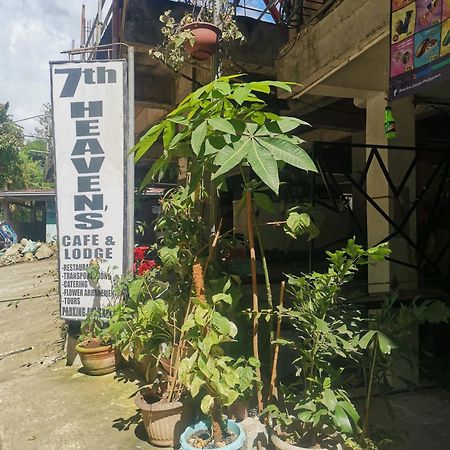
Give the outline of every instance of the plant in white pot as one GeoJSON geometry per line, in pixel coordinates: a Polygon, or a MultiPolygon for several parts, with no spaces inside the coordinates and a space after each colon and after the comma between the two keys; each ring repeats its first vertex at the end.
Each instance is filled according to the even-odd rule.
{"type": "Polygon", "coordinates": [[[362,438],[360,426],[360,416],[344,388],[344,374],[350,361],[355,361],[362,354],[358,343],[364,330],[362,314],[342,294],[342,287],[351,281],[359,265],[382,260],[390,251],[383,245],[366,250],[355,244],[354,240],[349,240],[345,248],[335,252],[327,252],[329,267],[327,273],[316,273],[300,276],[288,276],[288,290],[291,294],[292,308],[280,308],[279,314],[287,320],[294,330],[295,339],[279,341],[291,347],[295,355],[296,381],[290,385],[279,389],[285,395],[279,396],[278,401],[268,406],[265,411],[271,417],[273,428],[272,442],[279,450],[308,449],[327,449],[346,448],[362,438]]]}
{"type": "Polygon", "coordinates": [[[163,44],[149,51],[151,55],[159,59],[173,69],[178,72],[189,56],[198,61],[208,60],[220,47],[232,41],[243,41],[243,36],[236,24],[232,4],[226,0],[195,0],[193,4],[192,12],[183,16],[181,20],[177,22],[169,9],[159,17],[163,25],[161,31],[164,37],[163,44]]]}

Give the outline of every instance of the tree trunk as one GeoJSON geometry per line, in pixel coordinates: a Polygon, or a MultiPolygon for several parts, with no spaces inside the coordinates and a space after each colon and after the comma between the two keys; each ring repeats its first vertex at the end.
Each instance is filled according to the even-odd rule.
{"type": "Polygon", "coordinates": [[[222,409],[221,405],[216,402],[215,401],[211,409],[211,415],[212,433],[213,439],[216,444],[223,442],[223,429],[224,423],[223,425],[222,409]]]}

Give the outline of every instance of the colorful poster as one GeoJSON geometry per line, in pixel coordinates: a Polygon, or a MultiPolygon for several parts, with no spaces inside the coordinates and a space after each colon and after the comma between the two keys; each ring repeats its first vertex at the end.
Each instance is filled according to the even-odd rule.
{"type": "Polygon", "coordinates": [[[415,1],[413,0],[392,0],[392,11],[396,11],[404,7],[413,2],[415,1]]]}
{"type": "Polygon", "coordinates": [[[441,41],[440,36],[441,26],[438,25],[418,33],[414,37],[414,66],[417,68],[425,65],[437,59],[440,54],[440,43],[441,41]]]}
{"type": "Polygon", "coordinates": [[[450,19],[448,19],[442,24],[441,41],[441,52],[440,50],[441,55],[446,55],[450,54],[450,19]]]}
{"type": "Polygon", "coordinates": [[[440,83],[450,78],[450,0],[391,0],[391,41],[390,64],[390,100],[410,95],[423,88],[440,83]]]}
{"type": "Polygon", "coordinates": [[[414,68],[414,41],[413,36],[392,46],[391,57],[391,78],[404,73],[414,68]]]}
{"type": "Polygon", "coordinates": [[[442,20],[446,20],[446,19],[450,18],[450,0],[443,0],[442,13],[442,20]]]}
{"type": "Polygon", "coordinates": [[[416,21],[416,26],[415,31],[417,32],[425,29],[437,24],[441,23],[442,9],[442,0],[417,0],[416,21]]]}
{"type": "Polygon", "coordinates": [[[416,7],[414,3],[402,9],[397,11],[392,14],[391,26],[392,32],[391,39],[392,45],[411,36],[414,34],[415,27],[416,13],[416,7]]]}

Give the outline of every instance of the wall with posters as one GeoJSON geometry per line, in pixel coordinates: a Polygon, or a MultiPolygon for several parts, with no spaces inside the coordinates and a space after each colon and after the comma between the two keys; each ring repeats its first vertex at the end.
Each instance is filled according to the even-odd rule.
{"type": "Polygon", "coordinates": [[[391,40],[390,63],[390,98],[394,99],[410,95],[425,87],[450,79],[450,0],[391,0],[391,40]]]}
{"type": "Polygon", "coordinates": [[[61,317],[70,320],[82,320],[92,308],[101,308],[103,317],[108,315],[104,308],[112,301],[112,285],[108,274],[121,274],[123,270],[125,225],[125,185],[124,181],[125,145],[125,61],[92,61],[85,62],[51,63],[52,97],[54,120],[55,157],[61,310],[61,317]],[[102,259],[99,281],[88,280],[86,269],[92,259],[102,259]]]}

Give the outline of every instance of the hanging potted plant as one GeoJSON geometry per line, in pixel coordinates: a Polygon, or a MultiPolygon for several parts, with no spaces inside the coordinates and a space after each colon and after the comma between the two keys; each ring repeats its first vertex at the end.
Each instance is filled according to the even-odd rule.
{"type": "Polygon", "coordinates": [[[243,37],[235,22],[232,5],[226,0],[203,0],[194,2],[192,13],[187,14],[177,23],[169,10],[159,17],[163,25],[161,31],[164,37],[163,45],[149,51],[151,55],[161,60],[173,69],[178,72],[189,56],[198,61],[205,61],[211,58],[218,50],[221,45],[235,40],[242,41],[243,37]]]}

